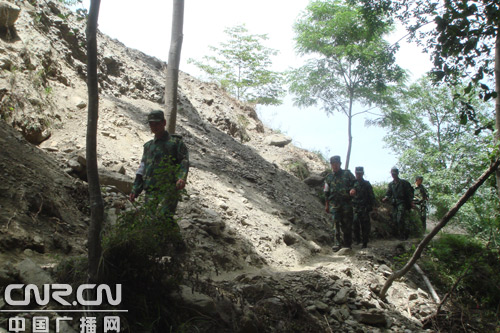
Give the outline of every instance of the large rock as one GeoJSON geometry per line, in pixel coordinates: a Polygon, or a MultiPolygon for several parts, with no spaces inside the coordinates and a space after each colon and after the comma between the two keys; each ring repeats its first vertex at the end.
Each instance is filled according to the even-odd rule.
{"type": "Polygon", "coordinates": [[[310,176],[303,180],[306,185],[313,187],[324,185],[323,184],[325,177],[322,176],[318,174],[311,174],[310,176]]]}
{"type": "Polygon", "coordinates": [[[354,318],[356,320],[361,323],[374,326],[381,326],[386,327],[388,323],[387,322],[385,315],[381,312],[375,309],[374,309],[366,311],[364,310],[354,310],[350,313],[354,318]]]}
{"type": "Polygon", "coordinates": [[[187,308],[199,313],[206,315],[213,315],[217,314],[216,304],[212,298],[204,294],[194,291],[189,287],[181,284],[180,289],[180,294],[174,296],[180,297],[180,301],[184,303],[187,308]]]}
{"type": "Polygon", "coordinates": [[[130,194],[134,183],[134,179],[130,177],[116,172],[105,170],[99,170],[99,180],[101,185],[105,185],[112,186],[119,190],[121,192],[126,194],[130,194]]]}
{"type": "Polygon", "coordinates": [[[31,260],[28,258],[22,261],[16,265],[17,270],[18,269],[21,280],[24,284],[36,284],[40,291],[44,284],[52,284],[54,283],[52,279],[49,274],[31,260]]]}
{"type": "Polygon", "coordinates": [[[265,141],[268,145],[280,147],[284,147],[292,142],[292,139],[289,137],[282,134],[275,134],[268,136],[265,140],[265,141]]]}
{"type": "Polygon", "coordinates": [[[9,28],[13,27],[15,23],[19,16],[20,12],[21,9],[17,6],[14,5],[7,2],[1,1],[0,4],[0,29],[9,28]]]}
{"type": "Polygon", "coordinates": [[[349,288],[343,287],[338,291],[333,300],[335,303],[339,304],[343,304],[347,302],[348,297],[350,290],[349,288]]]}

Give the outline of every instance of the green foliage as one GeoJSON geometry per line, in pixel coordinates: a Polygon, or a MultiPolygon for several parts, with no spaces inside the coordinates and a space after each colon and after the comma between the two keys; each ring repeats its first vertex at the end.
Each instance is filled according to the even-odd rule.
{"type": "Polygon", "coordinates": [[[312,153],[316,155],[324,165],[325,171],[329,171],[330,170],[330,166],[329,161],[320,150],[313,150],[312,153]]]}
{"type": "Polygon", "coordinates": [[[70,257],[63,260],[58,264],[56,270],[55,274],[59,283],[68,283],[76,286],[82,284],[87,283],[88,258],[85,256],[80,257],[70,257]]]}
{"type": "Polygon", "coordinates": [[[412,244],[411,248],[407,250],[402,252],[394,257],[394,268],[397,270],[402,269],[408,262],[411,258],[416,249],[416,245],[412,244]]]}
{"type": "MultiPolygon", "coordinates": [[[[489,131],[475,131],[479,127],[485,129],[491,127],[491,106],[474,97],[474,91],[469,91],[470,101],[475,110],[475,122],[461,122],[459,110],[462,105],[456,96],[464,93],[465,87],[458,85],[454,87],[434,86],[429,78],[424,77],[412,85],[397,92],[398,104],[383,109],[384,116],[376,123],[388,130],[384,140],[399,157],[398,164],[403,177],[411,181],[418,175],[422,175],[430,196],[431,211],[434,218],[439,219],[454,205],[468,187],[482,174],[489,164],[491,152],[490,146],[493,142],[493,133],[489,131]]],[[[490,181],[481,187],[472,199],[462,207],[455,217],[463,226],[477,234],[488,230],[496,213],[495,184],[490,181]]]]}
{"type": "MultiPolygon", "coordinates": [[[[494,71],[495,63],[495,41],[497,37],[500,20],[500,9],[496,1],[464,1],[414,0],[401,1],[389,0],[363,0],[364,7],[368,9],[383,10],[391,13],[401,21],[408,31],[409,40],[424,46],[424,50],[432,55],[434,66],[432,72],[434,79],[452,85],[472,80],[470,87],[478,85],[477,96],[485,102],[497,96],[494,71]]],[[[467,113],[462,113],[462,121],[474,119],[474,108],[470,107],[467,113]]]]}
{"type": "Polygon", "coordinates": [[[310,172],[308,167],[306,163],[303,160],[299,159],[294,159],[289,162],[286,166],[287,169],[294,175],[301,180],[303,180],[310,176],[310,172]]]}
{"type": "Polygon", "coordinates": [[[380,202],[381,200],[385,195],[387,191],[388,185],[387,183],[378,183],[376,184],[372,184],[372,186],[375,198],[377,202],[380,202]]]}
{"type": "MultiPolygon", "coordinates": [[[[346,115],[350,121],[353,116],[352,107],[354,102],[367,106],[374,104],[383,105],[392,102],[389,93],[391,85],[405,79],[405,72],[395,63],[394,50],[382,37],[393,29],[391,23],[385,16],[366,16],[358,5],[341,1],[316,0],[311,2],[294,26],[296,34],[296,48],[299,54],[311,56],[304,66],[290,71],[288,75],[290,90],[295,96],[294,101],[297,106],[306,107],[320,104],[326,113],[340,112],[346,115]]],[[[347,155],[346,166],[349,160],[347,155]]]]}
{"type": "Polygon", "coordinates": [[[354,5],[347,5],[339,1],[328,1],[318,0],[310,3],[305,12],[295,25],[297,50],[302,55],[310,54],[317,57],[308,61],[306,65],[291,72],[289,78],[291,82],[291,91],[297,95],[296,104],[303,106],[309,106],[321,101],[326,112],[338,111],[348,115],[349,103],[354,100],[363,104],[380,103],[388,102],[382,98],[389,84],[401,81],[404,77],[404,71],[395,64],[394,52],[382,37],[393,29],[389,22],[383,21],[384,17],[380,17],[375,21],[366,19],[359,7],[354,5]]]}
{"type": "Polygon", "coordinates": [[[500,303],[500,256],[498,250],[489,248],[483,243],[465,235],[456,235],[444,234],[433,242],[426,256],[422,257],[422,267],[442,292],[448,292],[454,284],[459,280],[453,297],[470,308],[479,308],[485,310],[496,311],[500,303]]]}
{"type": "Polygon", "coordinates": [[[160,181],[156,182],[153,190],[149,192],[145,204],[133,211],[127,212],[120,216],[117,224],[106,231],[103,240],[103,255],[100,273],[101,279],[106,283],[110,284],[121,283],[124,291],[122,306],[128,310],[127,320],[131,326],[131,331],[163,332],[167,328],[172,328],[178,326],[180,313],[176,310],[171,300],[171,292],[177,288],[182,278],[183,274],[181,263],[185,246],[180,234],[179,228],[173,216],[172,207],[173,200],[177,200],[180,194],[175,188],[175,175],[178,170],[169,163],[163,163],[155,175],[160,181]]]}
{"type": "Polygon", "coordinates": [[[204,72],[208,75],[209,79],[214,80],[238,99],[244,101],[257,104],[270,105],[278,105],[282,103],[281,99],[284,95],[284,91],[282,87],[282,74],[268,69],[272,64],[271,57],[277,54],[277,51],[266,47],[261,43],[268,39],[267,34],[259,35],[249,34],[244,24],[230,28],[226,28],[224,31],[228,37],[228,41],[221,44],[220,48],[211,46],[210,48],[216,55],[203,57],[203,61],[188,59],[188,63],[193,63],[204,72]]]}

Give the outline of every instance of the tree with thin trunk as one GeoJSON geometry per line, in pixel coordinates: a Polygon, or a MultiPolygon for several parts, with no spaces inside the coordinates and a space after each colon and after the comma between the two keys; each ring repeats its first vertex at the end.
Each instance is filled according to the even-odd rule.
{"type": "MultiPolygon", "coordinates": [[[[496,145],[495,155],[499,156],[500,126],[500,102],[497,95],[500,90],[500,7],[497,1],[485,0],[458,1],[448,0],[362,0],[361,4],[365,10],[385,11],[397,16],[407,29],[409,36],[409,40],[424,46],[424,50],[431,53],[434,65],[433,73],[435,81],[453,85],[459,82],[470,82],[464,93],[468,94],[475,86],[480,88],[479,97],[486,101],[492,98],[496,99],[495,107],[496,145]],[[424,29],[431,24],[436,25],[431,29],[424,29]]],[[[436,228],[423,240],[406,266],[391,276],[380,294],[384,296],[387,290],[395,279],[405,274],[418,259],[424,248],[435,235],[484,182],[491,173],[496,172],[497,195],[500,199],[500,174],[498,158],[490,167],[443,218],[436,228]]],[[[462,107],[457,110],[460,115],[461,122],[476,121],[476,111],[474,107],[465,101],[462,107]]]]}
{"type": "MultiPolygon", "coordinates": [[[[429,76],[424,76],[409,86],[398,91],[395,95],[398,101],[397,105],[382,108],[382,116],[373,122],[384,128],[385,133],[384,140],[398,158],[398,167],[406,179],[413,179],[417,176],[423,176],[427,190],[429,191],[432,216],[438,221],[460,197],[473,180],[480,176],[491,159],[494,123],[491,118],[492,103],[486,103],[477,97],[476,91],[472,90],[465,96],[464,91],[468,85],[435,85],[429,76]],[[464,100],[474,107],[476,122],[462,122],[459,111],[464,100]],[[475,130],[478,126],[482,131],[475,130]],[[460,100],[457,96],[463,96],[460,100]]],[[[496,190],[490,181],[475,193],[474,197],[462,207],[455,220],[463,228],[478,236],[488,231],[495,222],[499,199],[494,194],[496,190]]]]}
{"type": "Polygon", "coordinates": [[[301,56],[311,56],[302,67],[289,72],[290,91],[295,95],[294,103],[302,108],[319,104],[328,115],[337,112],[345,114],[348,120],[347,130],[348,144],[345,168],[348,169],[352,147],[352,119],[357,114],[353,112],[354,103],[358,103],[365,106],[382,106],[392,101],[389,94],[391,85],[405,81],[405,72],[395,63],[394,50],[384,38],[393,28],[392,20],[382,12],[365,12],[354,0],[338,1],[315,0],[311,2],[294,26],[296,34],[296,49],[301,56]]]}
{"type": "Polygon", "coordinates": [[[177,113],[177,107],[178,85],[180,60],[183,38],[184,0],[174,0],[173,5],[172,24],[171,41],[168,60],[165,93],[165,102],[167,125],[167,131],[171,134],[175,133],[177,113]]]}
{"type": "Polygon", "coordinates": [[[270,70],[272,63],[271,58],[279,52],[263,45],[268,38],[266,34],[250,34],[244,24],[224,29],[229,41],[221,43],[219,47],[209,46],[210,50],[216,53],[216,55],[208,55],[203,57],[203,61],[189,59],[187,63],[192,63],[208,75],[209,79],[214,81],[240,101],[263,105],[280,105],[285,92],[283,85],[283,74],[270,70]]]}
{"type": "Polygon", "coordinates": [[[86,32],[87,44],[87,75],[88,97],[88,115],[86,143],[87,177],[88,182],[91,216],[91,221],[88,234],[88,278],[91,283],[95,283],[98,278],[98,271],[102,249],[101,246],[101,232],[104,216],[104,206],[101,194],[100,187],[97,163],[97,130],[99,101],[97,67],[97,26],[100,4],[100,0],[91,0],[86,32]]]}
{"type": "MultiPolygon", "coordinates": [[[[496,98],[495,109],[495,118],[497,147],[500,140],[500,102],[497,97],[500,89],[500,7],[497,1],[485,0],[455,1],[447,0],[362,0],[361,3],[366,10],[382,10],[391,13],[401,21],[408,31],[408,41],[422,45],[425,51],[431,54],[434,65],[433,73],[436,81],[452,85],[470,81],[468,90],[465,95],[477,85],[480,97],[485,101],[496,98]]],[[[466,103],[458,111],[463,122],[475,120],[475,108],[466,103]]],[[[500,184],[500,171],[496,171],[497,184],[500,184]]],[[[497,186],[497,194],[500,199],[500,186],[497,186]]]]}

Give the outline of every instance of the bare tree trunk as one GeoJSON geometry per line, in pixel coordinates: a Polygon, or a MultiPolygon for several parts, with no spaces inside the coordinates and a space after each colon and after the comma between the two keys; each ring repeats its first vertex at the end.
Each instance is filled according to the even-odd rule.
{"type": "Polygon", "coordinates": [[[177,112],[177,95],[179,72],[180,57],[183,39],[183,28],[184,6],[184,0],[174,0],[173,3],[172,29],[171,38],[171,42],[169,52],[167,71],[167,75],[165,91],[165,98],[167,121],[167,129],[169,133],[174,134],[175,132],[177,112]]]}
{"type": "Polygon", "coordinates": [[[425,248],[432,239],[448,222],[468,200],[469,198],[473,196],[476,191],[487,179],[493,172],[495,172],[500,164],[500,159],[497,159],[478,179],[466,192],[458,201],[453,208],[450,209],[436,226],[420,243],[411,258],[401,270],[395,272],[389,277],[379,295],[381,298],[385,298],[387,291],[395,280],[403,276],[407,273],[420,257],[425,248]]]}
{"type": "Polygon", "coordinates": [[[428,278],[417,263],[416,264],[415,262],[414,267],[417,271],[422,277],[433,299],[436,303],[440,303],[440,299],[430,281],[428,278]]]}
{"type": "Polygon", "coordinates": [[[350,99],[348,115],[348,146],[346,160],[345,166],[345,170],[349,169],[350,158],[352,147],[352,111],[353,97],[351,93],[350,99]]]}
{"type": "Polygon", "coordinates": [[[88,272],[88,277],[90,282],[96,282],[97,280],[99,263],[102,250],[101,245],[101,232],[104,215],[104,206],[100,190],[97,162],[97,155],[96,151],[97,143],[97,131],[99,100],[98,89],[97,62],[97,24],[100,5],[100,0],[91,0],[86,32],[87,40],[87,75],[88,97],[88,118],[86,140],[87,175],[88,181],[91,215],[91,221],[88,234],[88,259],[89,263],[88,272]]]}
{"type": "MultiPolygon", "coordinates": [[[[500,92],[500,34],[497,29],[496,43],[495,48],[495,66],[494,70],[495,76],[495,89],[498,95],[500,92]]],[[[498,145],[500,141],[500,94],[495,100],[495,123],[497,131],[495,135],[496,143],[498,145]]],[[[500,170],[496,170],[496,179],[497,193],[500,200],[500,170]]]]}

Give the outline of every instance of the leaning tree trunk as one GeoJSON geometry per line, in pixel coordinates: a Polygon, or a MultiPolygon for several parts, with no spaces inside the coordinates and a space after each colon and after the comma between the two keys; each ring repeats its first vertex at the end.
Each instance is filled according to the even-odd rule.
{"type": "Polygon", "coordinates": [[[93,283],[97,282],[98,269],[101,253],[101,244],[100,237],[104,215],[104,207],[100,189],[97,162],[97,155],[96,151],[97,143],[98,103],[99,96],[98,91],[97,62],[97,24],[100,4],[100,0],[91,0],[86,32],[87,42],[87,75],[88,97],[88,117],[86,143],[87,175],[90,203],[91,217],[91,221],[88,234],[88,259],[89,263],[88,272],[89,281],[93,283]]]}
{"type": "Polygon", "coordinates": [[[450,209],[432,231],[421,241],[410,260],[408,262],[401,270],[395,272],[389,277],[379,295],[381,298],[385,298],[387,291],[395,280],[405,275],[413,266],[420,257],[425,248],[432,239],[448,222],[468,200],[469,198],[473,196],[476,191],[487,179],[493,172],[495,172],[500,164],[500,159],[497,159],[478,179],[475,184],[473,184],[459,200],[454,207],[450,209]]]}
{"type": "Polygon", "coordinates": [[[183,37],[184,0],[174,0],[173,3],[172,30],[167,69],[167,74],[165,92],[165,98],[167,121],[167,129],[169,133],[174,134],[175,132],[177,112],[177,95],[179,72],[180,57],[183,37]]]}

